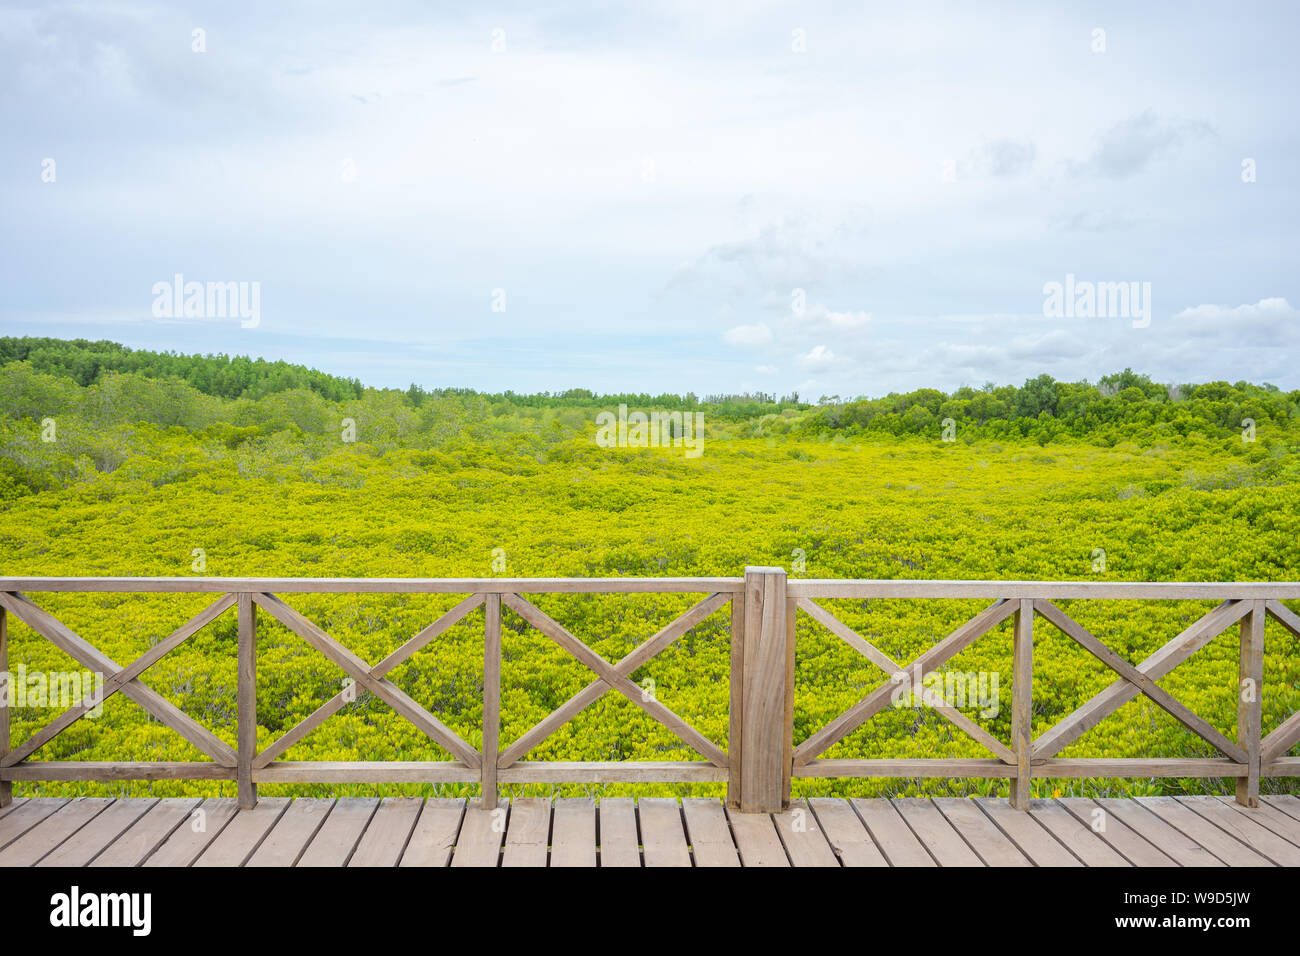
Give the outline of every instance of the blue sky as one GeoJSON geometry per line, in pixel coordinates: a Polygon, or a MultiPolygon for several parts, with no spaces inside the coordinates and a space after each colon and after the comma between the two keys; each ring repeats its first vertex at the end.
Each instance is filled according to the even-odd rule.
{"type": "Polygon", "coordinates": [[[645,3],[624,11],[607,4],[53,3],[0,5],[0,332],[116,339],[131,346],[280,357],[381,385],[468,386],[493,390],[798,391],[805,397],[1020,381],[1043,372],[1074,381],[1132,367],[1165,381],[1253,380],[1300,388],[1296,91],[1300,4],[1047,4],[645,3]],[[180,272],[187,280],[260,283],[260,320],[155,317],[153,287],[180,272]],[[1044,286],[1070,275],[1082,282],[1150,282],[1150,324],[1123,317],[1045,317],[1044,286]]]}

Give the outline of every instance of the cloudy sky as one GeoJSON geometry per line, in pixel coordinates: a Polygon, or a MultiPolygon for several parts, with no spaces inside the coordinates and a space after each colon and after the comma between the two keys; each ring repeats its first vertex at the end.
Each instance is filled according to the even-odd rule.
{"type": "Polygon", "coordinates": [[[625,11],[604,3],[3,3],[0,13],[0,333],[105,338],[140,347],[281,357],[382,385],[459,385],[496,390],[799,391],[805,398],[1023,380],[1043,372],[1074,381],[1132,367],[1163,381],[1253,380],[1300,388],[1300,192],[1297,187],[1300,4],[1021,3],[640,3],[625,11]],[[155,285],[185,281],[259,283],[256,324],[217,316],[157,316],[155,285]],[[1078,289],[1096,283],[1138,283],[1128,314],[1045,314],[1046,287],[1070,277],[1078,289]]]}

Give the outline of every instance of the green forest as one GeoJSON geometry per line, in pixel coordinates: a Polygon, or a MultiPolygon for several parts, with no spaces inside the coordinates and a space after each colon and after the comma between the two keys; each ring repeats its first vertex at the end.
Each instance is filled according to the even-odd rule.
{"type": "MultiPolygon", "coordinates": [[[[1167,581],[1292,581],[1300,564],[1300,392],[1247,382],[1161,383],[1127,369],[1093,382],[1030,381],[870,397],[479,392],[462,388],[379,389],[303,366],[228,355],[186,356],[81,340],[0,337],[0,575],[58,575],[384,577],[739,576],[746,565],[782,565],[795,577],[1167,581]],[[598,414],[619,408],[702,413],[705,444],[699,458],[669,447],[603,447],[596,439],[598,414]]],[[[729,627],[725,607],[632,675],[653,682],[657,698],[726,749],[729,627]]],[[[210,602],[210,595],[30,594],[34,600],[121,664],[129,663],[210,602]]],[[[483,612],[478,611],[388,676],[472,745],[481,744],[483,612]]],[[[235,616],[230,611],[147,672],[149,685],[229,743],[235,738],[235,616]]],[[[501,742],[512,741],[585,685],[592,674],[510,611],[505,614],[501,742]]],[[[266,615],[259,622],[259,745],[268,744],[339,691],[343,673],[266,615]]],[[[285,600],[373,664],[459,601],[457,595],[297,595],[285,600]]],[[[533,760],[695,760],[678,738],[614,693],[599,700],[527,756],[533,760]]],[[[887,678],[837,637],[801,616],[796,666],[795,741],[807,738],[887,678]]],[[[33,760],[197,760],[202,754],[119,694],[35,753],[33,760]]],[[[384,704],[364,694],[285,754],[289,760],[410,760],[448,757],[384,704]]],[[[691,596],[543,595],[535,603],[609,660],[625,654],[695,602],[691,596]]],[[[827,608],[898,661],[910,660],[983,607],[980,601],[825,601],[827,608]]],[[[1095,601],[1061,601],[1063,609],[1131,662],[1150,654],[1214,605],[1204,602],[1095,601]]],[[[1213,757],[1215,752],[1148,700],[1139,697],[1062,751],[1060,757],[1213,757]]],[[[890,708],[826,752],[825,757],[985,757],[979,745],[924,708],[890,708]]],[[[1115,678],[1098,660],[1044,622],[1035,636],[1034,734],[1048,728],[1115,678]]],[[[1236,734],[1237,635],[1228,630],[1159,683],[1230,738],[1236,734]]],[[[1264,733],[1300,709],[1300,641],[1270,619],[1265,631],[1264,733]]],[[[798,795],[1005,794],[1005,782],[988,780],[795,780],[798,795]]],[[[1228,780],[1035,780],[1042,793],[1131,794],[1227,792],[1228,780]]],[[[234,794],[232,782],[19,783],[22,794],[234,794]]],[[[10,669],[75,670],[70,659],[10,617],[10,669]]],[[[1010,674],[1010,624],[1002,625],[951,660],[948,670],[1010,674]]],[[[263,786],[263,793],[468,794],[475,786],[263,786]]],[[[61,708],[30,706],[12,711],[15,744],[57,717],[61,708]]],[[[666,786],[526,786],[520,794],[664,792],[666,786]]],[[[1010,709],[962,711],[1001,740],[1009,739],[1010,709]]],[[[674,792],[719,795],[720,785],[674,785],[674,792]]],[[[1289,790],[1295,781],[1268,779],[1264,790],[1289,790]]]]}

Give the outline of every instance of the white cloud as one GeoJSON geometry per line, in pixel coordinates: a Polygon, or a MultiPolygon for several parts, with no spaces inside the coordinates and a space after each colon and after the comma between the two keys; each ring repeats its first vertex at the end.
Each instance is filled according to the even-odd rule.
{"type": "Polygon", "coordinates": [[[755,367],[755,371],[760,374],[767,375],[772,375],[776,374],[780,371],[776,366],[768,365],[760,365],[755,367]]]}
{"type": "Polygon", "coordinates": [[[1185,309],[1173,316],[1179,333],[1199,337],[1223,336],[1227,339],[1256,336],[1270,336],[1275,341],[1296,334],[1300,327],[1300,311],[1291,306],[1284,297],[1264,298],[1253,304],[1244,304],[1233,307],[1210,304],[1204,304],[1185,309]]]}
{"type": "Polygon", "coordinates": [[[828,368],[835,362],[835,355],[830,349],[823,345],[818,345],[799,358],[800,367],[806,371],[816,371],[828,368]]]}

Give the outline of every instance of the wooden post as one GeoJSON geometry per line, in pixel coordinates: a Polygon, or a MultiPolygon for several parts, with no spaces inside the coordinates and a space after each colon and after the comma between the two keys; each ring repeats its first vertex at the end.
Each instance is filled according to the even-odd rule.
{"type": "Polygon", "coordinates": [[[488,593],[485,598],[485,644],[483,702],[483,733],[481,779],[482,798],[481,809],[495,810],[498,802],[498,758],[500,731],[501,621],[501,593],[488,593]]]}
{"type": "MultiPolygon", "coordinates": [[[[4,681],[3,694],[0,698],[0,756],[8,755],[11,747],[10,726],[10,702],[14,695],[13,678],[9,671],[7,621],[7,611],[0,606],[0,678],[4,681]]],[[[0,808],[12,804],[13,783],[9,780],[0,781],[0,808]]]]}
{"type": "Polygon", "coordinates": [[[729,699],[728,772],[727,805],[739,809],[741,801],[741,781],[743,734],[745,604],[743,591],[732,594],[731,607],[730,684],[729,699]]]}
{"type": "Polygon", "coordinates": [[[745,569],[744,600],[744,628],[740,792],[740,810],[744,812],[779,812],[788,805],[793,746],[789,690],[793,682],[793,636],[789,631],[787,609],[787,576],[783,568],[749,567],[745,569]]]}
{"type": "Polygon", "coordinates": [[[238,596],[237,704],[237,772],[238,804],[241,809],[252,809],[257,803],[257,789],[252,780],[252,766],[257,743],[256,686],[256,609],[251,592],[241,592],[238,596]]]}
{"type": "Polygon", "coordinates": [[[1265,611],[1265,601],[1253,600],[1250,612],[1240,621],[1239,642],[1238,724],[1238,744],[1247,752],[1249,769],[1247,777],[1237,777],[1235,783],[1236,803],[1252,808],[1259,807],[1259,786],[1261,771],[1262,690],[1265,611]]]}
{"type": "Polygon", "coordinates": [[[1013,661],[1013,696],[1011,720],[1011,745],[1017,757],[1017,772],[1010,785],[1010,803],[1015,809],[1029,810],[1031,800],[1033,629],[1034,608],[1032,599],[1021,599],[1014,618],[1013,661]]]}

